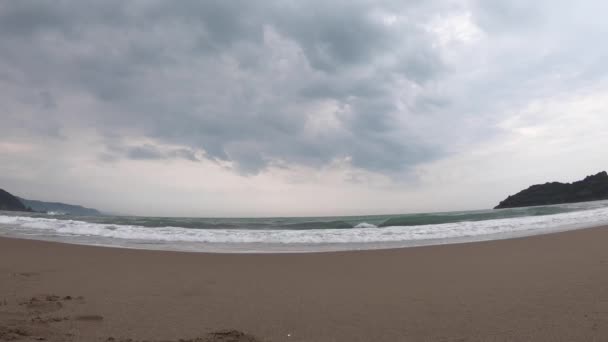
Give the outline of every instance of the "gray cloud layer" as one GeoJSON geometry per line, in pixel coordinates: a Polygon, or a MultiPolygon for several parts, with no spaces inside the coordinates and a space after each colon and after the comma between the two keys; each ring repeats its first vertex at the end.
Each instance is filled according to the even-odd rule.
{"type": "MultiPolygon", "coordinates": [[[[261,3],[232,1],[131,2],[113,1],[96,3],[65,1],[54,2],[21,1],[3,4],[0,13],[2,80],[16,84],[38,103],[37,114],[27,118],[14,114],[12,125],[37,132],[35,126],[40,125],[58,130],[67,119],[96,125],[101,134],[142,136],[205,151],[209,158],[235,162],[241,171],[256,172],[272,161],[320,166],[336,158],[350,157],[355,166],[377,170],[398,170],[435,156],[438,151],[410,137],[407,125],[398,122],[405,113],[397,107],[395,88],[399,83],[424,84],[441,72],[441,61],[415,20],[396,29],[388,27],[369,11],[377,7],[365,2],[297,2],[273,1],[261,3]],[[83,93],[93,97],[100,106],[87,113],[62,113],[61,99],[71,93],[83,93]],[[46,108],[58,106],[52,114],[46,108]]],[[[125,153],[127,158],[162,157],[147,147],[125,153]]],[[[403,13],[419,21],[414,10],[403,13]]]]}
{"type": "MultiPolygon", "coordinates": [[[[354,167],[393,174],[450,152],[451,146],[495,134],[493,124],[505,103],[523,102],[543,92],[536,84],[545,84],[554,72],[566,75],[550,87],[555,88],[567,82],[583,82],[606,72],[599,54],[590,54],[590,42],[607,31],[571,18],[568,11],[554,10],[543,17],[543,10],[555,3],[446,1],[178,1],[6,1],[0,5],[0,82],[9,89],[3,100],[1,133],[6,136],[33,135],[61,139],[70,134],[66,127],[94,127],[108,148],[104,158],[157,159],[180,158],[199,160],[197,152],[215,160],[233,162],[241,172],[256,173],[273,162],[320,167],[337,158],[351,158],[354,167]],[[429,27],[430,22],[449,18],[453,13],[468,13],[485,38],[481,51],[469,51],[461,46],[460,56],[450,56],[453,45],[441,46],[440,38],[429,27]],[[146,143],[127,142],[129,136],[181,147],[171,151],[146,143]],[[568,30],[555,30],[562,23],[570,23],[589,36],[582,37],[568,30]],[[559,47],[565,38],[571,48],[559,47]]],[[[593,11],[595,6],[577,6],[581,14],[593,11]]],[[[455,34],[450,26],[446,35],[455,34]]]]}

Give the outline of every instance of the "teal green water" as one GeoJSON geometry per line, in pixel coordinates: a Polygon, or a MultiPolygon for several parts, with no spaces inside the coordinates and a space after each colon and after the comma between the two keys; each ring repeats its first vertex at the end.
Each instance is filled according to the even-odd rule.
{"type": "Polygon", "coordinates": [[[510,209],[410,214],[332,217],[212,218],[129,217],[123,216],[79,217],[65,215],[0,212],[0,236],[48,240],[72,243],[136,248],[235,253],[248,252],[309,252],[404,247],[489,240],[539,234],[608,224],[608,201],[510,209]]]}
{"type": "MultiPolygon", "coordinates": [[[[260,230],[277,229],[288,230],[329,229],[345,229],[354,228],[358,226],[363,228],[367,225],[380,227],[399,226],[414,226],[461,222],[468,222],[536,216],[550,215],[604,207],[608,206],[608,201],[601,201],[547,206],[494,210],[459,211],[451,212],[380,215],[320,217],[284,217],[262,218],[197,218],[163,217],[114,216],[83,217],[60,215],[54,215],[50,217],[61,220],[75,220],[98,224],[145,227],[176,227],[194,229],[237,229],[260,230]]],[[[48,214],[26,214],[27,216],[49,218],[48,214]]]]}

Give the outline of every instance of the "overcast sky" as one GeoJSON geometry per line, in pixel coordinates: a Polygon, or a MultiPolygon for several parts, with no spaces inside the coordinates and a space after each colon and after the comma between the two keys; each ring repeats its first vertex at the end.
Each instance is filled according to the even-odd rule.
{"type": "Polygon", "coordinates": [[[357,0],[177,1],[61,1],[1,1],[0,6],[0,188],[27,198],[77,203],[110,212],[162,216],[237,216],[373,214],[489,208],[530,184],[552,180],[573,181],[608,168],[608,24],[605,19],[608,2],[551,0],[525,1],[422,0],[368,1],[357,0]]]}

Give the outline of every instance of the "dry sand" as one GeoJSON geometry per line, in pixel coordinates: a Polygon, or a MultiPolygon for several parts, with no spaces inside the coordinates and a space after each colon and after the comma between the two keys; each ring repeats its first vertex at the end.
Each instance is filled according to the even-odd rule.
{"type": "Polygon", "coordinates": [[[0,340],[33,341],[44,339],[48,341],[177,341],[188,339],[195,341],[367,341],[608,341],[608,227],[508,240],[454,245],[390,250],[310,254],[255,255],[229,255],[127,250],[0,238],[0,340]]]}

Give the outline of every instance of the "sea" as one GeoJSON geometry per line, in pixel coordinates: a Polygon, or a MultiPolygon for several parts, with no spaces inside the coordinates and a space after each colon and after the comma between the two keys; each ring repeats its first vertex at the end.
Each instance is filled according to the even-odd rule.
{"type": "Polygon", "coordinates": [[[141,217],[137,216],[71,216],[56,212],[42,213],[32,213],[0,211],[0,236],[52,241],[76,244],[142,249],[222,253],[302,253],[397,248],[505,239],[600,226],[608,224],[608,201],[591,202],[507,209],[363,216],[317,217],[226,218],[141,217]]]}

